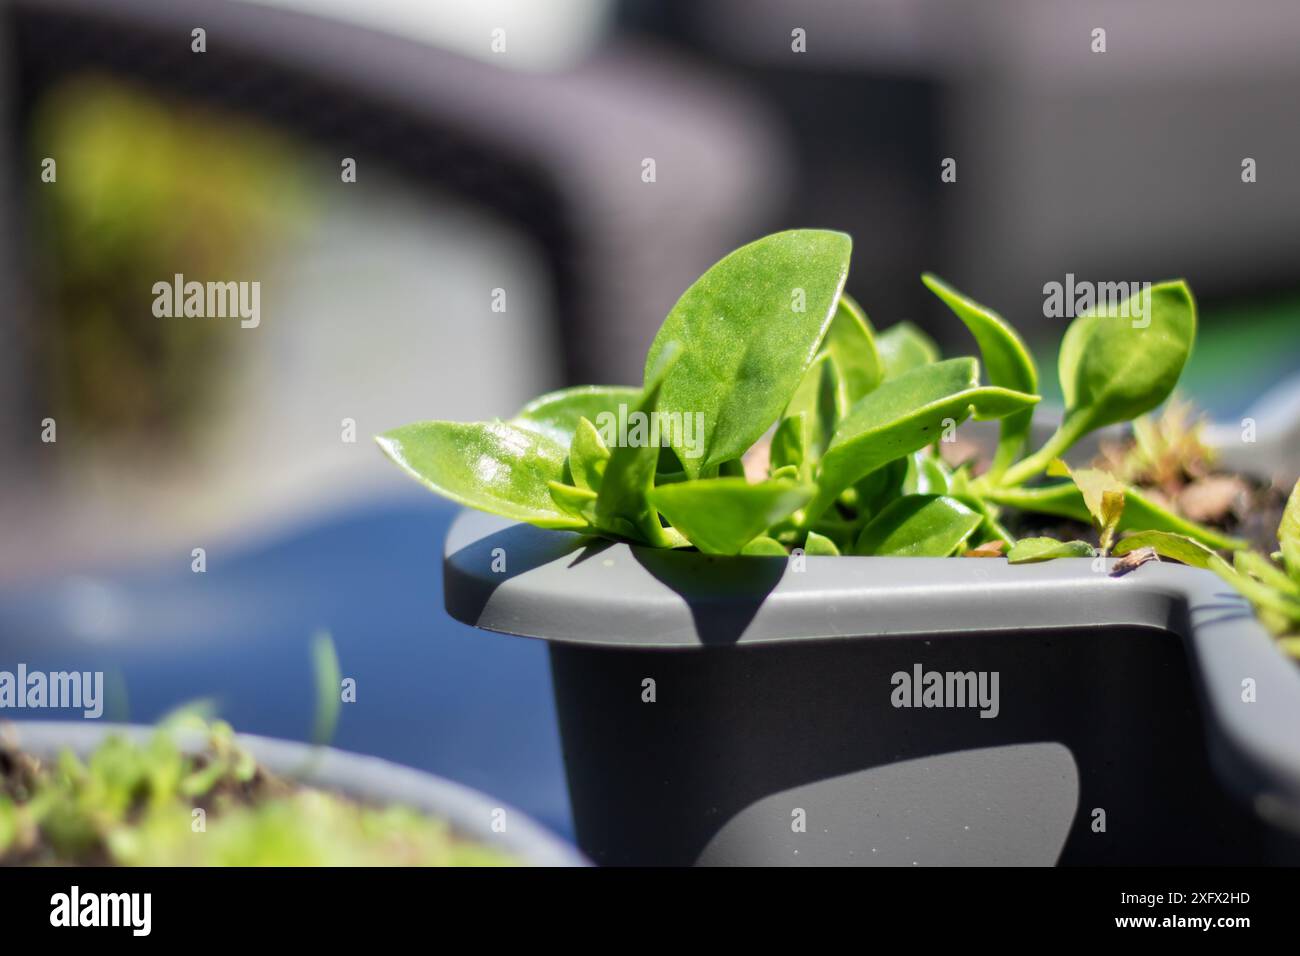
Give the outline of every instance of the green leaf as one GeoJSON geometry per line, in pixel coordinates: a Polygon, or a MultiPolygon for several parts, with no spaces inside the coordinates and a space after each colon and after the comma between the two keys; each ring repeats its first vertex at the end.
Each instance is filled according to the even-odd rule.
{"type": "Polygon", "coordinates": [[[1062,343],[1059,362],[1061,385],[1067,408],[1066,419],[1079,422],[1071,427],[1080,435],[1104,425],[1133,419],[1155,408],[1171,394],[1192,348],[1196,330],[1196,306],[1185,281],[1161,283],[1126,300],[1119,308],[1085,315],[1072,322],[1062,343]],[[1125,317],[1124,312],[1136,313],[1140,304],[1142,318],[1125,317]]]}
{"type": "Polygon", "coordinates": [[[743,547],[740,553],[749,556],[758,556],[788,558],[788,553],[782,544],[771,537],[761,535],[754,538],[743,547]]]}
{"type": "Polygon", "coordinates": [[[1048,537],[1021,538],[1008,550],[1007,559],[1012,564],[1039,562],[1058,558],[1081,557],[1093,557],[1094,548],[1086,542],[1077,540],[1064,542],[1048,537]]]}
{"type": "MultiPolygon", "coordinates": [[[[927,273],[922,275],[922,282],[943,301],[966,325],[979,346],[989,381],[993,385],[1031,394],[1038,392],[1038,376],[1032,357],[1017,333],[999,314],[965,296],[934,275],[927,273]]],[[[994,479],[1005,471],[1022,451],[1030,433],[1033,410],[1028,409],[1001,419],[999,444],[989,471],[994,479]]]]}
{"type": "Polygon", "coordinates": [[[812,493],[812,487],[783,479],[773,479],[750,485],[742,478],[717,478],[697,480],[657,487],[650,494],[652,504],[667,520],[702,552],[716,554],[736,554],[750,541],[806,504],[812,493]]]}
{"type": "Polygon", "coordinates": [[[568,462],[569,470],[575,485],[580,488],[595,491],[599,490],[611,453],[593,424],[585,417],[580,417],[569,448],[568,462]]]}
{"type": "Polygon", "coordinates": [[[404,471],[434,491],[463,505],[546,528],[578,528],[584,523],[556,509],[547,483],[565,479],[565,448],[547,435],[504,422],[464,423],[433,421],[402,426],[375,438],[381,449],[404,471]]]}
{"type": "Polygon", "coordinates": [[[856,482],[842,494],[841,500],[846,501],[863,519],[879,511],[885,504],[906,493],[913,464],[911,456],[904,456],[882,466],[856,482]]]}
{"type": "Polygon", "coordinates": [[[1055,459],[1047,468],[1048,475],[1069,476],[1080,492],[1093,523],[1100,535],[1100,551],[1105,556],[1109,552],[1126,503],[1127,487],[1110,473],[1100,469],[1071,469],[1063,460],[1055,459]]]}
{"type": "Polygon", "coordinates": [[[996,387],[977,385],[978,365],[974,358],[959,358],[920,367],[886,382],[853,406],[838,428],[820,465],[817,496],[808,510],[808,518],[817,518],[845,488],[887,463],[907,455],[938,439],[948,419],[959,425],[974,411],[976,419],[998,418],[1033,405],[1039,398],[996,387]]]}
{"type": "Polygon", "coordinates": [[[1288,499],[1278,531],[1279,544],[1285,566],[1292,579],[1300,583],[1300,481],[1297,481],[1288,499]]]}
{"type": "Polygon", "coordinates": [[[829,353],[822,353],[808,369],[783,413],[783,421],[802,416],[807,428],[804,460],[810,463],[820,459],[830,441],[839,422],[848,409],[839,372],[829,353]]]}
{"type": "Polygon", "coordinates": [[[1116,545],[1115,554],[1122,555],[1142,547],[1151,547],[1162,557],[1214,572],[1260,609],[1265,609],[1270,615],[1294,622],[1300,622],[1300,602],[1291,597],[1248,575],[1240,572],[1214,551],[1184,535],[1155,531],[1143,531],[1125,538],[1116,545]]]}
{"type": "Polygon", "coordinates": [[[789,467],[803,468],[806,463],[810,465],[808,450],[811,439],[809,432],[808,413],[800,412],[790,417],[783,418],[774,432],[770,450],[770,467],[773,472],[789,467]]]}
{"type": "MultiPolygon", "coordinates": [[[[628,443],[613,448],[604,470],[594,512],[598,527],[621,529],[625,535],[628,528],[635,529],[635,534],[655,547],[672,547],[671,539],[665,532],[649,502],[648,494],[654,483],[654,477],[660,454],[660,445],[651,440],[647,430],[643,441],[633,442],[634,432],[629,428],[628,443]]],[[[628,415],[631,421],[634,414],[647,423],[658,407],[663,386],[672,369],[680,364],[684,350],[679,344],[669,342],[660,349],[656,363],[647,372],[645,389],[628,415]]]]}
{"type": "Polygon", "coordinates": [[[1037,473],[1052,459],[1059,456],[1085,434],[1106,425],[1132,420],[1156,407],[1170,395],[1191,352],[1196,330],[1196,306],[1187,285],[1182,280],[1160,283],[1102,312],[1092,311],[1073,320],[1064,337],[1057,362],[1066,409],[1062,423],[1042,448],[1007,471],[1003,477],[1005,484],[1020,483],[1037,473]]]}
{"type": "Polygon", "coordinates": [[[905,493],[938,494],[949,494],[951,474],[945,463],[926,448],[913,453],[907,457],[907,474],[904,480],[903,489],[905,493]]]}
{"type": "Polygon", "coordinates": [[[566,447],[571,443],[581,418],[585,418],[594,423],[601,423],[601,415],[612,415],[617,421],[619,405],[632,407],[641,397],[641,389],[631,386],[609,386],[587,385],[559,390],[541,396],[528,403],[510,422],[518,427],[542,433],[566,447]]]}
{"type": "Polygon", "coordinates": [[[954,498],[935,495],[907,495],[892,502],[864,528],[855,545],[854,553],[861,555],[888,556],[918,556],[946,557],[958,549],[982,523],[982,516],[954,498]]]}
{"type": "Polygon", "coordinates": [[[1258,579],[1266,585],[1300,600],[1300,582],[1290,578],[1286,572],[1277,566],[1264,554],[1254,551],[1243,550],[1233,553],[1233,566],[1238,572],[1258,579]]]}
{"type": "Polygon", "coordinates": [[[1009,548],[1017,541],[1001,523],[999,509],[994,505],[986,501],[972,489],[968,472],[964,466],[953,473],[949,483],[948,494],[980,513],[983,518],[979,536],[987,540],[1001,540],[1009,548]]]}
{"type": "Polygon", "coordinates": [[[316,697],[315,714],[312,741],[317,746],[327,745],[333,738],[338,722],[341,706],[341,671],[334,642],[329,632],[321,631],[314,635],[311,649],[316,697]]]}
{"type": "Polygon", "coordinates": [[[896,378],[910,370],[939,361],[940,352],[932,339],[911,322],[903,321],[890,327],[877,335],[875,340],[886,380],[896,378]]]}
{"type": "Polygon", "coordinates": [[[1195,567],[1213,571],[1256,606],[1289,621],[1300,622],[1300,601],[1236,569],[1214,551],[1184,535],[1155,531],[1143,531],[1122,539],[1115,548],[1115,554],[1121,555],[1142,547],[1151,547],[1161,556],[1195,567]]]}
{"type": "Polygon", "coordinates": [[[884,378],[884,365],[877,348],[872,327],[863,309],[845,292],[840,298],[838,306],[822,345],[823,350],[830,355],[842,383],[846,407],[857,401],[877,387],[884,378]]]}
{"type": "Polygon", "coordinates": [[[831,539],[815,531],[809,531],[804,546],[804,551],[806,556],[840,556],[840,550],[831,539]]]}
{"type": "Polygon", "coordinates": [[[1000,522],[1001,510],[997,505],[984,499],[982,492],[977,489],[968,465],[964,464],[952,471],[949,480],[949,495],[956,498],[982,514],[985,520],[982,530],[983,537],[1001,540],[1009,547],[1017,541],[1000,522]]]}
{"type": "Polygon", "coordinates": [[[813,360],[837,306],[848,269],[852,241],[846,234],[821,230],[793,230],[772,235],[742,247],[713,266],[683,294],[669,314],[652,343],[647,359],[647,380],[667,343],[677,341],[685,347],[683,359],[671,370],[663,387],[661,409],[673,414],[704,415],[704,439],[698,456],[684,447],[677,434],[672,444],[689,476],[696,477],[727,460],[740,457],[775,422],[813,360]]]}
{"type": "MultiPolygon", "coordinates": [[[[1215,549],[1235,550],[1247,547],[1249,542],[1228,536],[1214,529],[1196,524],[1161,507],[1143,496],[1140,491],[1130,486],[1125,488],[1125,507],[1118,524],[1118,531],[1143,530],[1165,531],[1186,535],[1215,549]]],[[[1031,488],[986,488],[981,491],[984,498],[998,505],[1090,523],[1092,517],[1077,486],[1071,481],[1031,488]]]]}
{"type": "MultiPolygon", "coordinates": [[[[594,506],[598,497],[596,492],[585,488],[572,486],[556,481],[551,481],[549,487],[552,499],[559,509],[594,527],[598,524],[594,506]]],[[[641,537],[635,534],[627,535],[627,524],[618,527],[606,529],[614,533],[619,533],[636,538],[641,537]]]]}
{"type": "Polygon", "coordinates": [[[1226,561],[1209,547],[1185,535],[1162,531],[1147,530],[1128,535],[1119,541],[1114,548],[1114,555],[1121,556],[1140,548],[1151,547],[1161,556],[1195,567],[1211,570],[1218,568],[1231,569],[1226,561]]]}

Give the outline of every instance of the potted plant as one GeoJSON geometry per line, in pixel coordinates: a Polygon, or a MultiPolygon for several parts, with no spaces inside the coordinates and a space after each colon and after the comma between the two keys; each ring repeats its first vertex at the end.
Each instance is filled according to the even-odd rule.
{"type": "Polygon", "coordinates": [[[0,745],[0,865],[232,865],[237,866],[368,865],[496,866],[501,865],[583,865],[582,857],[515,810],[499,806],[482,794],[433,776],[376,759],[330,749],[233,733],[229,725],[182,714],[156,728],[64,722],[26,722],[10,725],[0,745]]]}
{"type": "MultiPolygon", "coordinates": [[[[1185,282],[1151,284],[1074,318],[1061,344],[1059,370],[1067,410],[1047,440],[1029,448],[1039,371],[1011,325],[931,275],[923,280],[971,331],[982,359],[941,358],[930,339],[906,322],[879,333],[843,289],[852,243],[841,233],[802,229],[766,237],[723,258],[680,297],[650,348],[642,387],[587,386],[542,396],[506,422],[420,422],[380,435],[380,447],[408,473],[449,498],[496,516],[463,516],[446,542],[446,604],[451,615],[484,628],[548,640],[579,844],[595,861],[613,863],[1189,862],[1255,860],[1290,851],[1300,799],[1300,674],[1286,655],[1300,626],[1300,496],[1293,492],[1270,550],[1252,550],[1227,508],[1199,523],[1152,485],[1132,481],[1159,445],[1184,470],[1196,437],[1144,417],[1169,399],[1194,342],[1197,310],[1185,282]],[[1070,467],[1061,458],[1092,431],[1137,420],[1140,440],[1109,467],[1070,467]],[[959,425],[971,418],[998,422],[997,447],[982,461],[960,452],[959,425]]],[[[1270,491],[1247,475],[1248,490],[1265,503],[1270,491]]]]}

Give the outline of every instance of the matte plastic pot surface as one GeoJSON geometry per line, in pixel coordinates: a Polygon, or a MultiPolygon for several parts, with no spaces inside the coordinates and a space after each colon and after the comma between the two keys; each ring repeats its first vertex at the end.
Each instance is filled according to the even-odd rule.
{"type": "Polygon", "coordinates": [[[607,863],[980,864],[1266,862],[1295,854],[1300,810],[1300,672],[1256,621],[1247,602],[1207,571],[1153,563],[1114,579],[1088,558],[1018,566],[990,559],[730,558],[629,547],[465,513],[453,525],[446,544],[445,597],[449,613],[468,624],[548,640],[579,846],[594,860],[607,863]],[[955,704],[961,686],[997,688],[996,706],[927,706],[923,696],[897,699],[903,682],[925,684],[929,673],[959,676],[937,701],[955,704]]]}
{"type": "MultiPolygon", "coordinates": [[[[376,805],[403,805],[444,820],[461,836],[514,856],[523,863],[539,866],[588,866],[581,854],[521,813],[479,792],[444,779],[377,758],[241,733],[238,742],[271,772],[376,805]],[[506,829],[501,833],[491,829],[495,812],[505,809],[506,829]]],[[[47,760],[66,748],[83,757],[90,753],[110,734],[120,734],[138,740],[146,739],[156,731],[145,726],[78,722],[21,721],[7,725],[14,741],[25,751],[47,760]]],[[[185,733],[178,736],[184,748],[199,749],[204,745],[202,735],[185,733]]]]}

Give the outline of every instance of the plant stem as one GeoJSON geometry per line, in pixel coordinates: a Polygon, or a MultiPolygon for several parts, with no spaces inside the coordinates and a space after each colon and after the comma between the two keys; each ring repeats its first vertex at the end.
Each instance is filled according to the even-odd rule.
{"type": "Polygon", "coordinates": [[[1020,485],[1044,471],[1051,461],[1061,456],[1080,437],[1084,429],[1077,423],[1081,420],[1067,413],[1061,424],[1038,451],[1018,462],[1003,473],[997,483],[1002,486],[1020,485]]]}

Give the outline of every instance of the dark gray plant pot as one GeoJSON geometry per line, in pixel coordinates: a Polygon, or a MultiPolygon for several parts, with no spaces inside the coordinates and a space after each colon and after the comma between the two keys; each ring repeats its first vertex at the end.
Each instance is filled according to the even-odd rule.
{"type": "MultiPolygon", "coordinates": [[[[404,805],[447,821],[456,833],[514,856],[523,863],[539,866],[588,866],[583,856],[520,812],[478,792],[445,779],[375,758],[327,748],[315,748],[299,743],[241,734],[238,741],[260,762],[273,772],[374,805],[404,805]],[[505,832],[492,830],[493,813],[505,809],[505,832]]],[[[154,730],[144,726],[72,722],[23,721],[7,725],[13,738],[24,751],[49,759],[65,748],[84,757],[110,734],[123,734],[136,739],[146,739],[154,730]]],[[[185,747],[202,747],[201,737],[191,734],[180,737],[185,747]]]]}
{"type": "Polygon", "coordinates": [[[803,572],[781,558],[729,558],[615,545],[467,512],[453,525],[445,548],[445,600],[452,616],[481,628],[548,640],[578,844],[596,862],[611,864],[858,864],[1247,863],[1296,860],[1300,825],[1300,670],[1280,652],[1241,598],[1208,571],[1154,563],[1115,579],[1085,559],[1017,566],[985,559],[807,558],[803,572]],[[893,675],[919,665],[929,672],[999,672],[1000,711],[988,720],[972,709],[893,707],[893,675]],[[655,702],[643,701],[644,680],[654,680],[655,702]]]}

